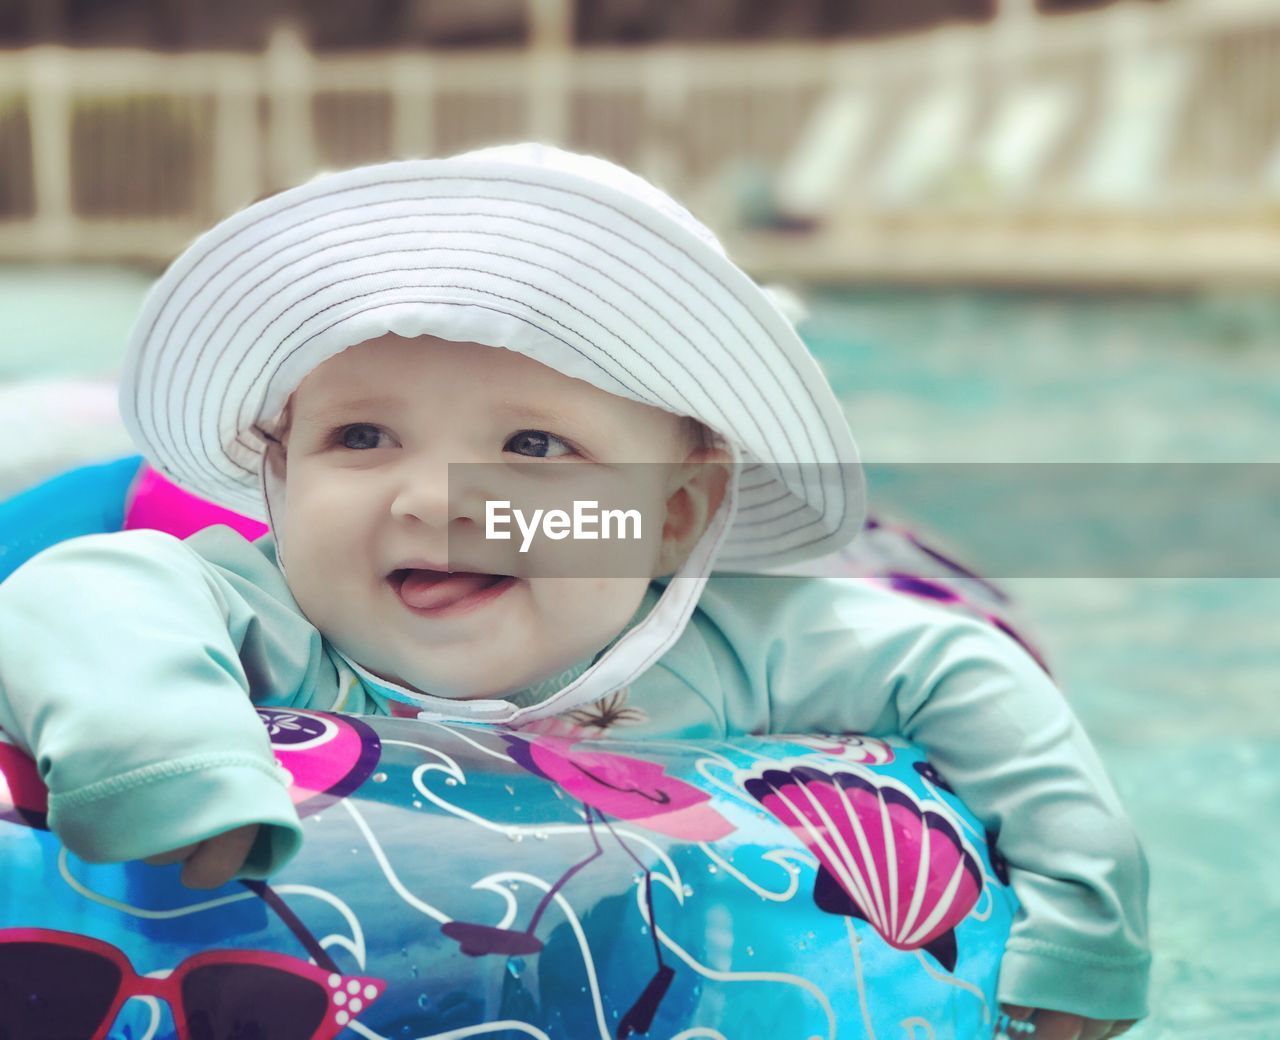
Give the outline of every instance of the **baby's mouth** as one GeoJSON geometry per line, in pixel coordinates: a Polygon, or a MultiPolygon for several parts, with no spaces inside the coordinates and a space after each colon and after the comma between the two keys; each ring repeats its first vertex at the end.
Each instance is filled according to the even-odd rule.
{"type": "Polygon", "coordinates": [[[513,576],[462,571],[451,572],[413,568],[401,568],[390,573],[388,581],[405,605],[416,611],[432,615],[458,612],[491,600],[515,583],[513,576]]]}

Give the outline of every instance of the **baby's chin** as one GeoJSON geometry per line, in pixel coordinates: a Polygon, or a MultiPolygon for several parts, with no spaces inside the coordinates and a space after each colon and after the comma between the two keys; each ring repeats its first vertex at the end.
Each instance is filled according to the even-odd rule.
{"type": "Polygon", "coordinates": [[[527,639],[495,638],[482,654],[473,647],[457,647],[452,653],[448,644],[419,648],[412,645],[378,646],[366,631],[349,650],[335,643],[353,661],[378,678],[414,692],[450,700],[463,701],[506,699],[537,685],[544,699],[575,679],[623,630],[628,617],[600,632],[599,626],[589,633],[583,630],[582,618],[566,618],[558,632],[529,633],[527,639]],[[577,624],[576,638],[565,638],[565,626],[577,624]]]}

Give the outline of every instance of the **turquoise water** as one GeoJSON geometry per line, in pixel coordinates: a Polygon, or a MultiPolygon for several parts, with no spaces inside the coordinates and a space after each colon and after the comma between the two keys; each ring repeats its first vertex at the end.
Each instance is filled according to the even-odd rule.
{"type": "MultiPolygon", "coordinates": [[[[1151,1017],[1128,1034],[1138,1039],[1183,1037],[1208,1040],[1280,1038],[1280,711],[1280,580],[1040,579],[1004,582],[1021,603],[1136,823],[1152,867],[1151,927],[1155,952],[1151,1017]]],[[[1253,297],[1090,297],[844,291],[817,295],[806,335],[840,393],[864,456],[873,462],[1274,462],[1280,459],[1280,302],[1253,297]]],[[[1066,515],[1043,535],[1068,539],[1073,518],[1066,515]]],[[[1250,534],[1280,546],[1280,530],[1250,534]]],[[[954,534],[941,513],[933,518],[943,534],[954,534]]]]}
{"type": "MultiPolygon", "coordinates": [[[[1129,1034],[1135,1038],[1280,1038],[1280,868],[1280,639],[1280,580],[1026,579],[1006,581],[1023,606],[1142,834],[1152,865],[1151,925],[1157,955],[1151,1017],[1129,1034]]],[[[839,392],[866,459],[878,463],[993,462],[1280,462],[1280,303],[1256,296],[1086,296],[845,290],[814,292],[805,334],[839,392]]],[[[0,496],[76,462],[124,453],[128,443],[111,408],[111,381],[128,326],[150,279],[144,273],[121,269],[0,271],[0,496]]],[[[963,550],[963,531],[942,508],[929,518],[942,537],[963,550]]],[[[1065,543],[1074,519],[1066,513],[1043,529],[1047,544],[1065,543]]]]}

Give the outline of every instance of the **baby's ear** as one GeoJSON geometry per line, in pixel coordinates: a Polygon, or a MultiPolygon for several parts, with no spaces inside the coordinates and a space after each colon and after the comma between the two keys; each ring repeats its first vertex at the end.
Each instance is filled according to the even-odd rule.
{"type": "Polygon", "coordinates": [[[264,428],[260,427],[259,431],[267,441],[280,446],[282,455],[287,455],[288,446],[292,430],[292,425],[294,405],[294,395],[291,394],[278,416],[264,428]]]}
{"type": "Polygon", "coordinates": [[[728,453],[721,448],[707,447],[693,450],[683,462],[673,467],[667,489],[668,495],[657,574],[669,574],[678,570],[701,537],[724,498],[731,477],[732,461],[728,453]]]}

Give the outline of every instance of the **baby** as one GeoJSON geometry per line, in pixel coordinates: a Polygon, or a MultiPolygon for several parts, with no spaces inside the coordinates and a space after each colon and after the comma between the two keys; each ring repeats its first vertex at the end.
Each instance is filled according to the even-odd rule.
{"type": "Polygon", "coordinates": [[[1088,739],[1050,680],[1015,643],[986,625],[866,584],[760,573],[837,550],[861,530],[864,492],[856,451],[837,401],[791,326],[692,215],[640,178],[602,160],[529,144],[347,171],[266,199],[210,230],[157,283],[136,326],[122,379],[121,407],[133,435],[162,473],[209,499],[268,520],[272,534],[251,544],[223,527],[182,540],[144,530],[76,539],[41,553],[0,585],[0,727],[32,754],[49,789],[49,823],[68,847],[89,861],[184,862],[183,881],[198,888],[272,874],[296,851],[302,832],[254,705],[270,705],[519,725],[564,717],[609,697],[599,728],[630,738],[785,732],[900,734],[918,745],[998,840],[1022,907],[1003,958],[998,996],[1015,1019],[1034,1015],[1036,1037],[1090,1040],[1117,1035],[1146,1011],[1146,861],[1088,739]],[[632,509],[638,527],[628,544],[553,536],[502,539],[493,526],[493,504],[544,506],[584,500],[632,509]]]}

